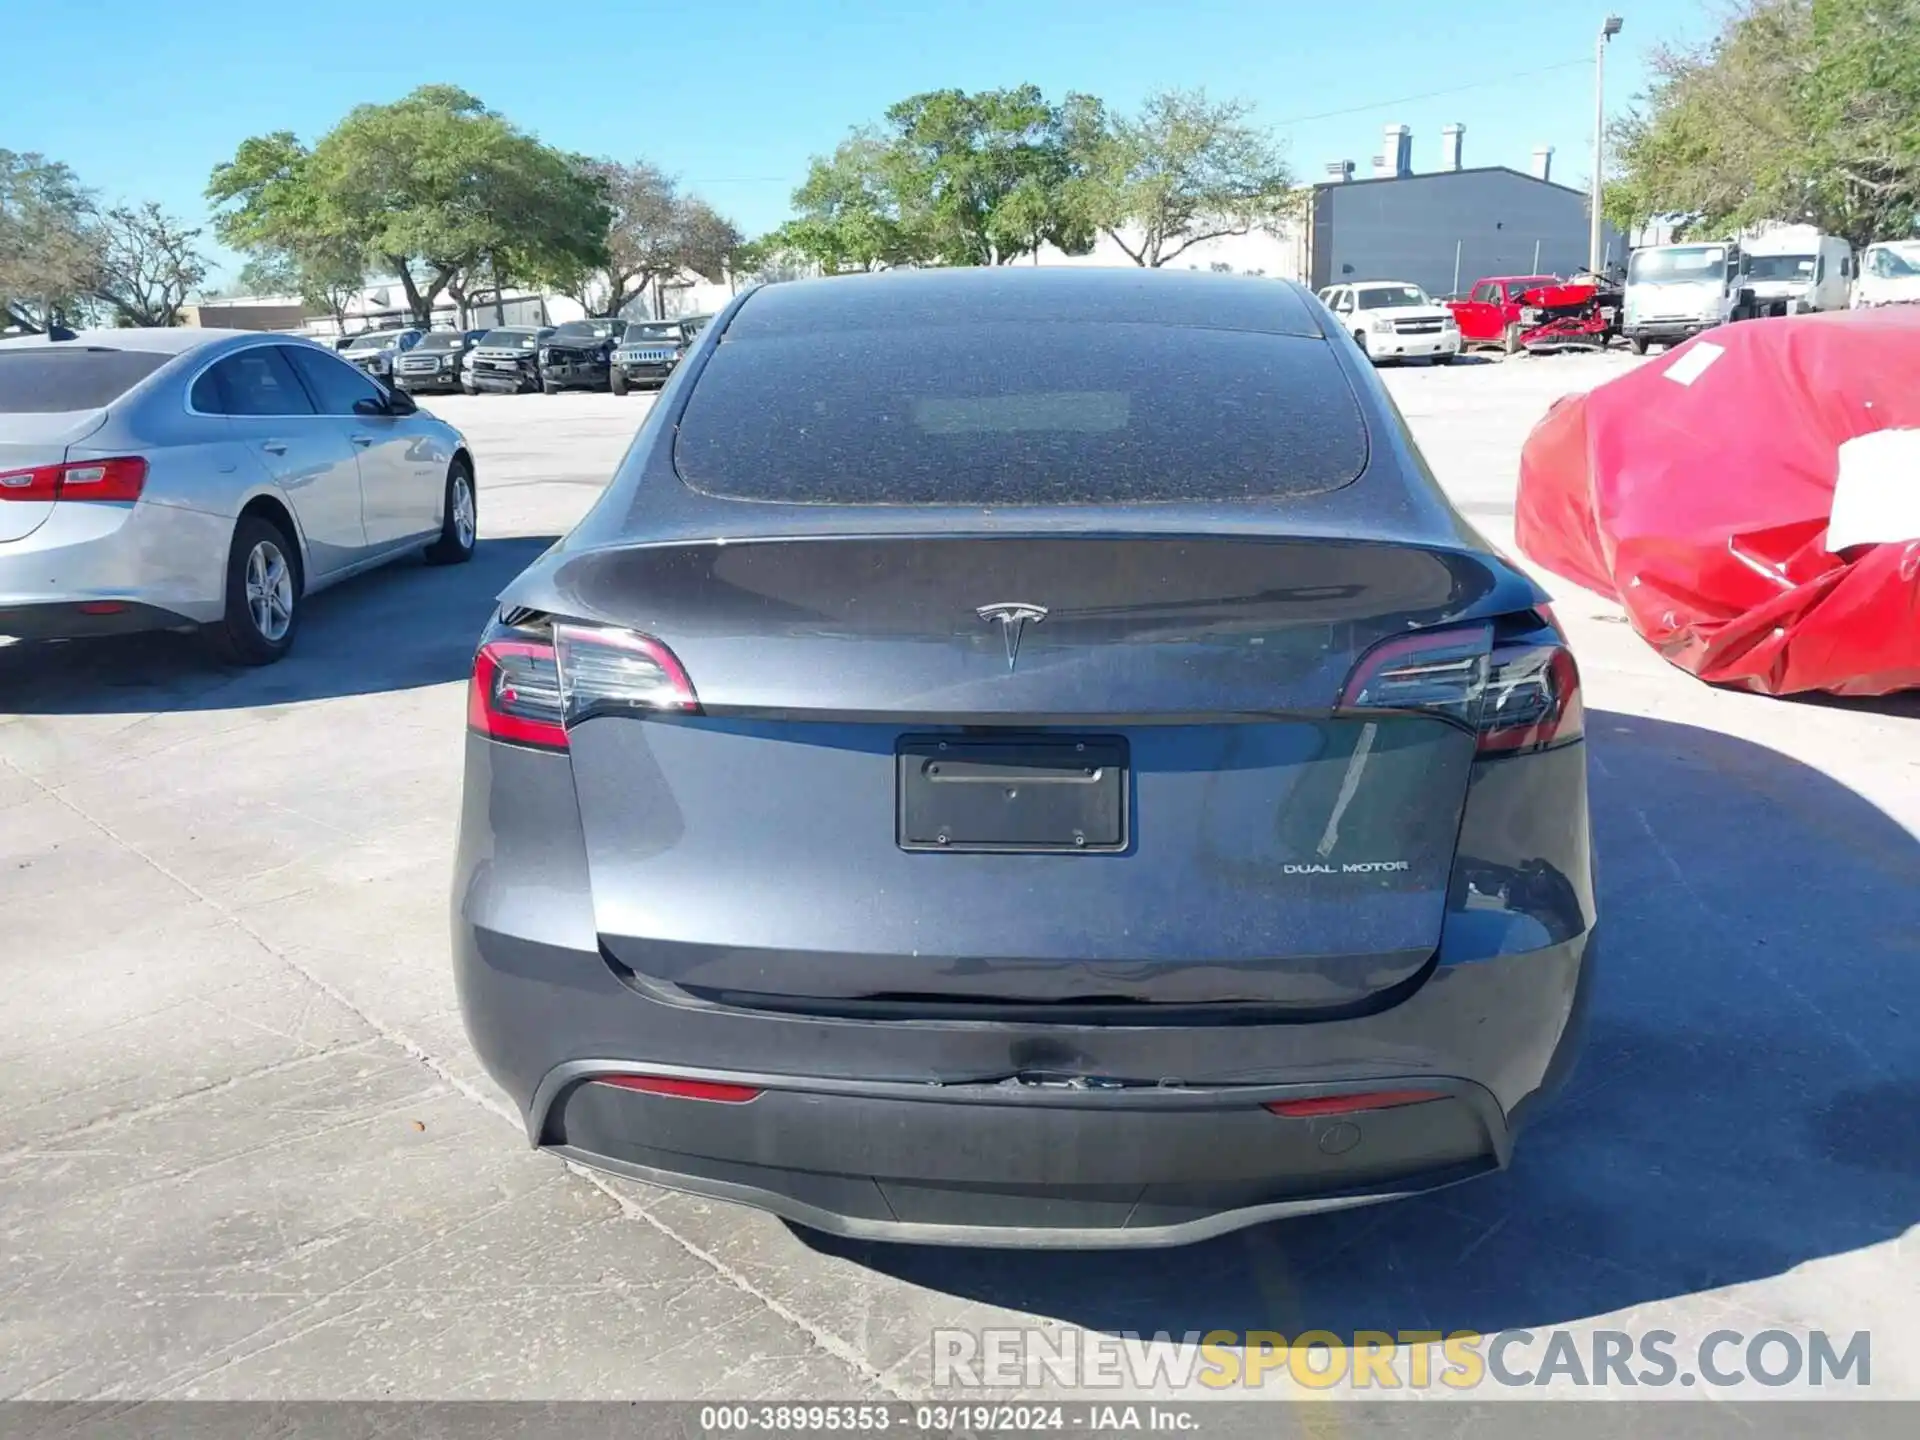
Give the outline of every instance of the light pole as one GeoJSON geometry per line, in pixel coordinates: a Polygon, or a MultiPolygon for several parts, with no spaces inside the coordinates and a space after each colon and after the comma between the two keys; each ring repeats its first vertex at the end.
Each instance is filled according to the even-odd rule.
{"type": "Polygon", "coordinates": [[[1623,21],[1619,15],[1607,15],[1596,40],[1595,111],[1590,207],[1590,240],[1589,269],[1596,277],[1600,275],[1603,261],[1603,219],[1602,215],[1604,160],[1604,66],[1608,41],[1622,30],[1623,21]]]}

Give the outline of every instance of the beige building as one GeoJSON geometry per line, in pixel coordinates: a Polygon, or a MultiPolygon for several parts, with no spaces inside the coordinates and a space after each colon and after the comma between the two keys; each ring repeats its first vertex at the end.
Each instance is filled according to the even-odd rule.
{"type": "Polygon", "coordinates": [[[264,331],[288,331],[302,329],[313,312],[299,300],[286,300],[267,297],[246,297],[229,301],[217,300],[182,306],[181,324],[189,326],[264,331]]]}

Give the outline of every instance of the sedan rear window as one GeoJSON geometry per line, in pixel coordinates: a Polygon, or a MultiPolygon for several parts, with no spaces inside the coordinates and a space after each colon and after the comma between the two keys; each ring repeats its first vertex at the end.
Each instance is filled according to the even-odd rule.
{"type": "Polygon", "coordinates": [[[1367,463],[1368,437],[1357,400],[1323,339],[1148,323],[993,323],[831,331],[723,341],[700,374],[679,425],[674,462],[685,484],[724,498],[808,504],[993,506],[1112,504],[1285,498],[1336,489],[1354,480],[1367,463]]]}
{"type": "Polygon", "coordinates": [[[54,413],[96,409],[107,405],[175,357],[168,353],[48,344],[13,347],[0,345],[0,413],[54,413]]]}

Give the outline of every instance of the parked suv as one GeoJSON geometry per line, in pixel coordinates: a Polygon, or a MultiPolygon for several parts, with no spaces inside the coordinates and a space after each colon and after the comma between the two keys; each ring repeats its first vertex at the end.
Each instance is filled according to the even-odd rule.
{"type": "Polygon", "coordinates": [[[616,319],[589,319],[564,323],[553,330],[539,348],[541,388],[550,395],[567,388],[605,389],[609,386],[611,356],[625,322],[616,319]]]}
{"type": "Polygon", "coordinates": [[[552,328],[503,327],[489,330],[470,353],[469,377],[475,390],[496,393],[517,393],[540,388],[539,348],[553,332],[552,328]]]}
{"type": "Polygon", "coordinates": [[[1432,300],[1420,286],[1397,280],[1338,285],[1320,293],[1322,300],[1348,330],[1363,353],[1377,364],[1390,359],[1424,357],[1435,363],[1451,363],[1461,351],[1461,333],[1451,311],[1432,300]]]}
{"type": "Polygon", "coordinates": [[[705,317],[690,317],[680,319],[637,321],[628,323],[613,356],[609,379],[614,395],[626,394],[629,388],[664,385],[688,347],[705,317]]]}
{"type": "Polygon", "coordinates": [[[368,374],[382,381],[390,382],[394,372],[394,363],[401,354],[411,351],[427,333],[417,328],[400,329],[367,332],[355,337],[342,353],[346,359],[368,374]]]}
{"type": "Polygon", "coordinates": [[[463,388],[463,362],[466,355],[487,332],[481,329],[464,330],[436,330],[426,333],[414,347],[395,361],[393,378],[395,387],[412,393],[442,392],[449,393],[463,388]]]}

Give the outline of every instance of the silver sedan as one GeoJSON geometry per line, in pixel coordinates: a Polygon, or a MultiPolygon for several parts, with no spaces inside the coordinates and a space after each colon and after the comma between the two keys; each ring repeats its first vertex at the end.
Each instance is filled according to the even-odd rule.
{"type": "Polygon", "coordinates": [[[434,563],[462,563],[474,553],[477,516],[473,459],[461,434],[318,344],[288,336],[200,329],[118,330],[0,341],[0,637],[59,638],[140,630],[201,627],[222,659],[237,664],[267,664],[287,653],[306,597],[331,584],[419,549],[434,563]]]}

